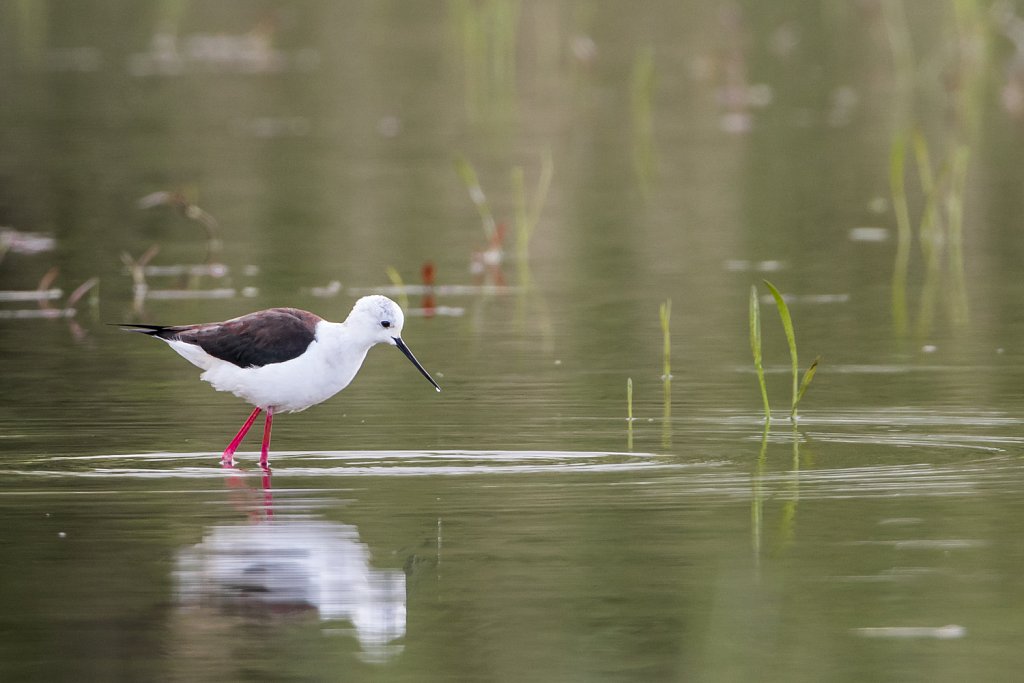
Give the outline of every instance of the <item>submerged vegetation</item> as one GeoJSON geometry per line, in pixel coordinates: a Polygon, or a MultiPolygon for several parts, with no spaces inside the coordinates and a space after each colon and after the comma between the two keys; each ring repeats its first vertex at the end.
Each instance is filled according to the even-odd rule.
{"type": "Polygon", "coordinates": [[[515,212],[516,252],[520,286],[527,287],[530,281],[529,266],[529,244],[538,223],[549,193],[553,176],[553,159],[550,149],[545,149],[541,156],[541,166],[537,184],[532,197],[528,197],[525,186],[524,169],[520,166],[514,166],[511,173],[515,212]]]}
{"type": "Polygon", "coordinates": [[[455,160],[456,171],[468,191],[471,200],[479,213],[484,234],[487,240],[493,239],[497,230],[497,224],[474,167],[464,156],[460,155],[455,160]]]}
{"type": "Polygon", "coordinates": [[[464,76],[464,90],[466,113],[472,121],[491,116],[502,116],[515,111],[516,99],[516,51],[522,7],[518,1],[490,2],[474,2],[470,0],[449,0],[450,18],[461,45],[464,76]]]}
{"type": "MultiPolygon", "coordinates": [[[[516,246],[515,247],[519,285],[525,289],[530,285],[529,258],[529,244],[539,222],[550,190],[554,171],[553,158],[550,149],[545,149],[541,155],[540,172],[532,196],[527,192],[524,167],[518,165],[511,168],[510,174],[516,246]]],[[[504,223],[497,221],[474,167],[468,159],[460,155],[455,160],[456,171],[463,183],[479,215],[487,246],[480,254],[482,268],[500,266],[503,259],[504,223]]]]}
{"type": "Polygon", "coordinates": [[[969,316],[963,248],[963,221],[969,147],[959,143],[949,151],[937,170],[933,166],[931,150],[923,134],[915,130],[912,134],[899,135],[892,143],[889,161],[889,181],[896,223],[897,244],[892,283],[892,306],[894,326],[898,335],[905,336],[911,329],[907,290],[912,252],[912,243],[916,235],[925,271],[914,328],[918,336],[926,336],[932,329],[940,296],[945,300],[949,319],[953,325],[962,326],[968,322],[969,316]],[[915,233],[910,204],[910,190],[907,186],[907,156],[911,150],[913,154],[922,205],[915,233]]]}
{"type": "Polygon", "coordinates": [[[638,51],[634,59],[630,79],[633,163],[640,188],[644,195],[648,194],[654,172],[654,150],[653,97],[655,82],[655,63],[653,47],[648,46],[638,51]]]}
{"type": "Polygon", "coordinates": [[[219,235],[219,223],[214,216],[200,207],[189,197],[198,193],[193,187],[188,192],[180,190],[170,191],[158,191],[148,194],[137,201],[137,206],[141,209],[150,209],[163,206],[172,208],[182,216],[202,227],[206,236],[207,252],[206,261],[211,262],[219,258],[223,245],[219,235]]]}

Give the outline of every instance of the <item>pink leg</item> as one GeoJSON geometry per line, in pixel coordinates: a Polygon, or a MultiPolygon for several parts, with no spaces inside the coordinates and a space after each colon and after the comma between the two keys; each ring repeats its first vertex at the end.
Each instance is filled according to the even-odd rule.
{"type": "Polygon", "coordinates": [[[234,464],[233,455],[249,430],[262,410],[258,406],[250,415],[223,453],[221,462],[222,466],[230,466],[234,464]]]}
{"type": "Polygon", "coordinates": [[[259,463],[260,467],[266,471],[268,468],[268,461],[273,415],[273,408],[266,409],[266,417],[264,433],[262,445],[261,456],[259,463]]]}

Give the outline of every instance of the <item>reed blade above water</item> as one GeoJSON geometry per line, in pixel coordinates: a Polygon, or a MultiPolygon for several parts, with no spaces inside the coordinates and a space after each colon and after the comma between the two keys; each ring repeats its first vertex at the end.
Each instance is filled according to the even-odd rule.
{"type": "MultiPolygon", "coordinates": [[[[770,281],[762,280],[769,290],[777,308],[786,338],[791,360],[792,392],[790,419],[796,422],[798,404],[807,390],[818,368],[820,357],[816,358],[800,380],[798,354],[792,317],[785,299],[777,288],[770,281]]],[[[752,353],[761,391],[766,417],[766,421],[770,421],[770,407],[767,395],[764,373],[758,295],[756,286],[751,286],[749,317],[752,353]]]]}

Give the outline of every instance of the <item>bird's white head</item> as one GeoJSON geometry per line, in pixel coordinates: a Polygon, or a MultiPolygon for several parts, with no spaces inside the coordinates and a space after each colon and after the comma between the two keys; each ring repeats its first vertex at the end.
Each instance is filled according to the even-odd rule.
{"type": "Polygon", "coordinates": [[[395,338],[400,339],[404,323],[404,315],[399,305],[392,300],[382,295],[368,295],[357,300],[345,323],[375,343],[384,343],[395,345],[395,338]]]}
{"type": "Polygon", "coordinates": [[[397,347],[413,364],[426,379],[440,392],[440,387],[418,361],[401,338],[401,334],[404,324],[404,314],[398,304],[383,295],[369,295],[361,298],[357,301],[345,322],[346,326],[351,328],[373,344],[386,343],[397,347]]]}

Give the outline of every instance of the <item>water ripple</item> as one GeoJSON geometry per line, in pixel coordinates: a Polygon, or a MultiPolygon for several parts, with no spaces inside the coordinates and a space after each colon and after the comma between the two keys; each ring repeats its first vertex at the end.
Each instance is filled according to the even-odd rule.
{"type": "MultiPolygon", "coordinates": [[[[395,450],[391,451],[282,451],[273,453],[272,468],[278,473],[293,476],[455,476],[473,475],[588,472],[605,473],[679,469],[685,466],[676,460],[650,453],[571,451],[485,451],[451,450],[426,451],[395,450]]],[[[50,477],[201,478],[222,476],[224,471],[218,464],[220,452],[154,452],[133,454],[105,454],[49,457],[33,461],[40,466],[2,471],[7,476],[50,477]],[[147,465],[198,461],[208,462],[208,466],[151,467],[147,465]],[[65,467],[52,467],[60,463],[65,467]]],[[[243,468],[256,463],[258,452],[236,454],[243,468]]]]}

